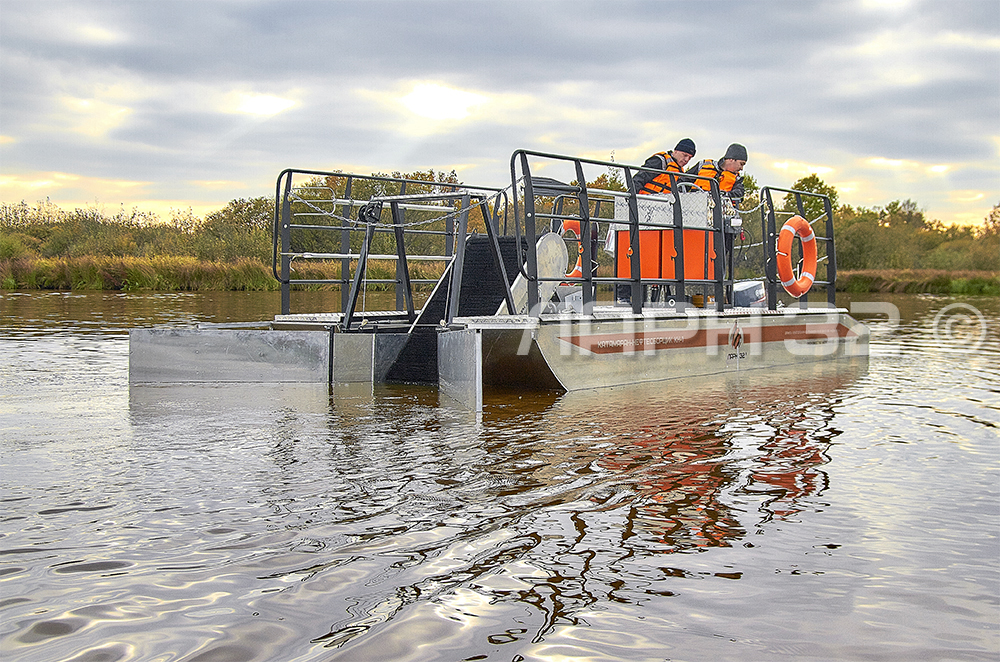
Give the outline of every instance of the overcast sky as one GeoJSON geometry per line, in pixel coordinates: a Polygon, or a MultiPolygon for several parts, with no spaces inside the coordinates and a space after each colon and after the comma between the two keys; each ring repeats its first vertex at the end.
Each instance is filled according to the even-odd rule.
{"type": "Polygon", "coordinates": [[[200,216],[234,199],[272,194],[279,171],[289,167],[362,173],[454,169],[466,184],[507,186],[511,152],[523,148],[635,164],[689,136],[698,146],[697,158],[719,158],[731,141],[749,149],[747,171],[762,184],[784,187],[813,172],[838,188],[842,204],[873,207],[912,198],[932,219],[978,224],[1000,200],[1000,0],[653,1],[632,2],[376,1],[0,1],[0,201],[33,203],[46,198],[65,207],[100,205],[113,212],[120,206],[167,214],[169,209],[192,210],[200,216]]]}

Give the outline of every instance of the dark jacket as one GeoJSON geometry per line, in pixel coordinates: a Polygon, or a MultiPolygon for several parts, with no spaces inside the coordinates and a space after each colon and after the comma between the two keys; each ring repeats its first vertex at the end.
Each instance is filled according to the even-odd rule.
{"type": "MultiPolygon", "coordinates": [[[[671,189],[670,175],[653,172],[641,171],[633,176],[633,183],[638,194],[670,193],[671,189]]],[[[684,172],[680,165],[674,158],[671,152],[660,152],[649,157],[644,163],[643,167],[677,173],[684,172]]]]}

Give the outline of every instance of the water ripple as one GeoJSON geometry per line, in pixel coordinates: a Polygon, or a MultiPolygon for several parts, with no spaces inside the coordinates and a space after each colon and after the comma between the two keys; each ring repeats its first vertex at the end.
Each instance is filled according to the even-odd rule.
{"type": "MultiPolygon", "coordinates": [[[[1000,556],[1000,473],[995,463],[1000,391],[1000,304],[977,302],[989,323],[986,342],[970,355],[935,340],[934,320],[950,301],[914,298],[896,326],[878,322],[870,361],[570,394],[509,394],[491,399],[481,418],[440,405],[434,389],[407,386],[314,388],[303,384],[128,388],[124,302],[50,296],[1,340],[2,484],[0,646],[10,660],[226,660],[687,659],[984,659],[1000,645],[996,591],[1000,569],[987,561],[1000,556]],[[105,309],[102,320],[116,319],[102,336],[91,311],[46,334],[51,304],[105,309]]],[[[144,298],[143,320],[225,315],[218,308],[198,309],[193,297],[144,298]]]]}

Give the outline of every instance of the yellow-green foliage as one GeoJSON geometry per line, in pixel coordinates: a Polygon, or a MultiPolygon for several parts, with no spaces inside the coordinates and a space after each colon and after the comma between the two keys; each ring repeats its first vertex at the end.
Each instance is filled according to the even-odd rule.
{"type": "MultiPolygon", "coordinates": [[[[65,211],[47,202],[30,205],[0,203],[0,286],[4,289],[159,289],[272,290],[280,287],[272,272],[273,201],[266,197],[233,200],[223,208],[200,220],[188,212],[174,212],[166,222],[152,214],[123,208],[111,214],[95,208],[65,211]]],[[[958,293],[996,293],[996,272],[1000,271],[1000,204],[977,227],[955,227],[928,220],[910,199],[873,209],[838,206],[837,191],[814,175],[796,182],[792,188],[828,195],[833,203],[839,289],[939,291],[958,293]],[[924,274],[933,269],[934,277],[883,280],[885,269],[924,274]],[[845,281],[847,271],[857,272],[845,281]]],[[[439,211],[416,212],[406,218],[422,231],[407,235],[405,249],[409,255],[442,254],[446,243],[441,233],[446,225],[439,211]]],[[[759,212],[743,214],[749,238],[737,243],[736,266],[739,277],[759,277],[763,270],[759,212]]],[[[345,194],[346,176],[334,175],[315,179],[298,192],[304,201],[293,204],[293,210],[308,211],[309,201],[331,203],[345,194]]],[[[292,252],[341,253],[341,232],[301,230],[295,237],[292,252]]],[[[406,193],[435,193],[449,190],[460,182],[455,172],[392,174],[412,180],[406,193]]],[[[340,261],[294,260],[293,279],[352,279],[353,272],[342,275],[340,261]]],[[[378,194],[397,194],[399,185],[376,179],[357,179],[351,194],[355,200],[378,194]]],[[[410,261],[411,280],[439,278],[445,262],[410,261]]],[[[395,280],[394,262],[370,260],[367,271],[368,280],[395,280]]],[[[395,238],[391,232],[377,233],[370,251],[373,255],[396,253],[395,238]]],[[[624,187],[615,170],[587,185],[591,187],[619,190],[624,187]]],[[[760,187],[748,176],[746,208],[755,208],[760,187]]],[[[358,252],[364,232],[360,225],[349,233],[350,250],[358,252]]],[[[485,231],[479,209],[470,216],[470,230],[485,231]]],[[[340,285],[297,285],[296,289],[330,289],[340,285]]],[[[605,272],[611,272],[610,258],[602,252],[599,256],[605,272]]],[[[374,289],[390,289],[393,284],[368,284],[374,289]]],[[[820,211],[810,207],[804,211],[811,217],[820,211]]],[[[784,202],[791,210],[795,202],[790,198],[784,202]]],[[[610,204],[600,216],[610,215],[610,204]]]]}
{"type": "MultiPolygon", "coordinates": [[[[279,289],[280,285],[273,275],[271,266],[255,259],[241,258],[228,262],[200,260],[191,256],[165,257],[130,257],[84,256],[64,258],[44,258],[22,257],[0,260],[0,289],[106,290],[227,291],[270,291],[279,289]]],[[[337,279],[341,278],[339,262],[302,262],[295,265],[293,279],[337,279]]],[[[444,263],[417,263],[411,266],[411,279],[437,280],[443,271],[444,263]]],[[[367,278],[371,280],[395,279],[395,266],[392,262],[373,260],[368,265],[367,278]]],[[[299,290],[335,289],[337,285],[294,285],[299,290]]],[[[393,288],[390,283],[369,284],[370,289],[387,290],[393,288]]],[[[414,290],[430,290],[432,285],[414,285],[414,290]]]]}
{"type": "Polygon", "coordinates": [[[78,257],[89,256],[136,257],[189,256],[208,261],[225,261],[251,257],[262,262],[270,261],[271,252],[271,217],[273,202],[264,197],[247,200],[233,200],[223,209],[199,220],[187,212],[174,212],[167,222],[150,213],[122,210],[110,215],[97,208],[77,209],[69,212],[49,203],[39,203],[33,208],[24,203],[0,205],[0,260],[24,257],[78,257]]]}
{"type": "Polygon", "coordinates": [[[232,290],[259,291],[276,290],[280,285],[273,277],[269,266],[257,260],[239,259],[232,262],[207,262],[190,256],[141,258],[130,257],[86,256],[65,258],[22,258],[0,261],[0,285],[5,289],[106,290],[232,290]]]}
{"type": "Polygon", "coordinates": [[[1000,296],[1000,273],[984,271],[899,270],[862,270],[841,272],[838,277],[837,290],[858,293],[880,292],[887,293],[922,293],[964,295],[977,295],[1000,296]]]}

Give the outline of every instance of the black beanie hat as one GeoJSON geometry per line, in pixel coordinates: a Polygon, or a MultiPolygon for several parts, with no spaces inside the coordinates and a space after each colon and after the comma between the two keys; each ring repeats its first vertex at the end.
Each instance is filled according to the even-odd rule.
{"type": "Polygon", "coordinates": [[[673,151],[679,151],[687,153],[693,156],[696,154],[696,150],[695,143],[689,138],[684,138],[679,141],[673,151]]]}
{"type": "Polygon", "coordinates": [[[729,146],[723,159],[729,159],[745,161],[749,160],[746,148],[742,145],[734,143],[729,146]]]}

